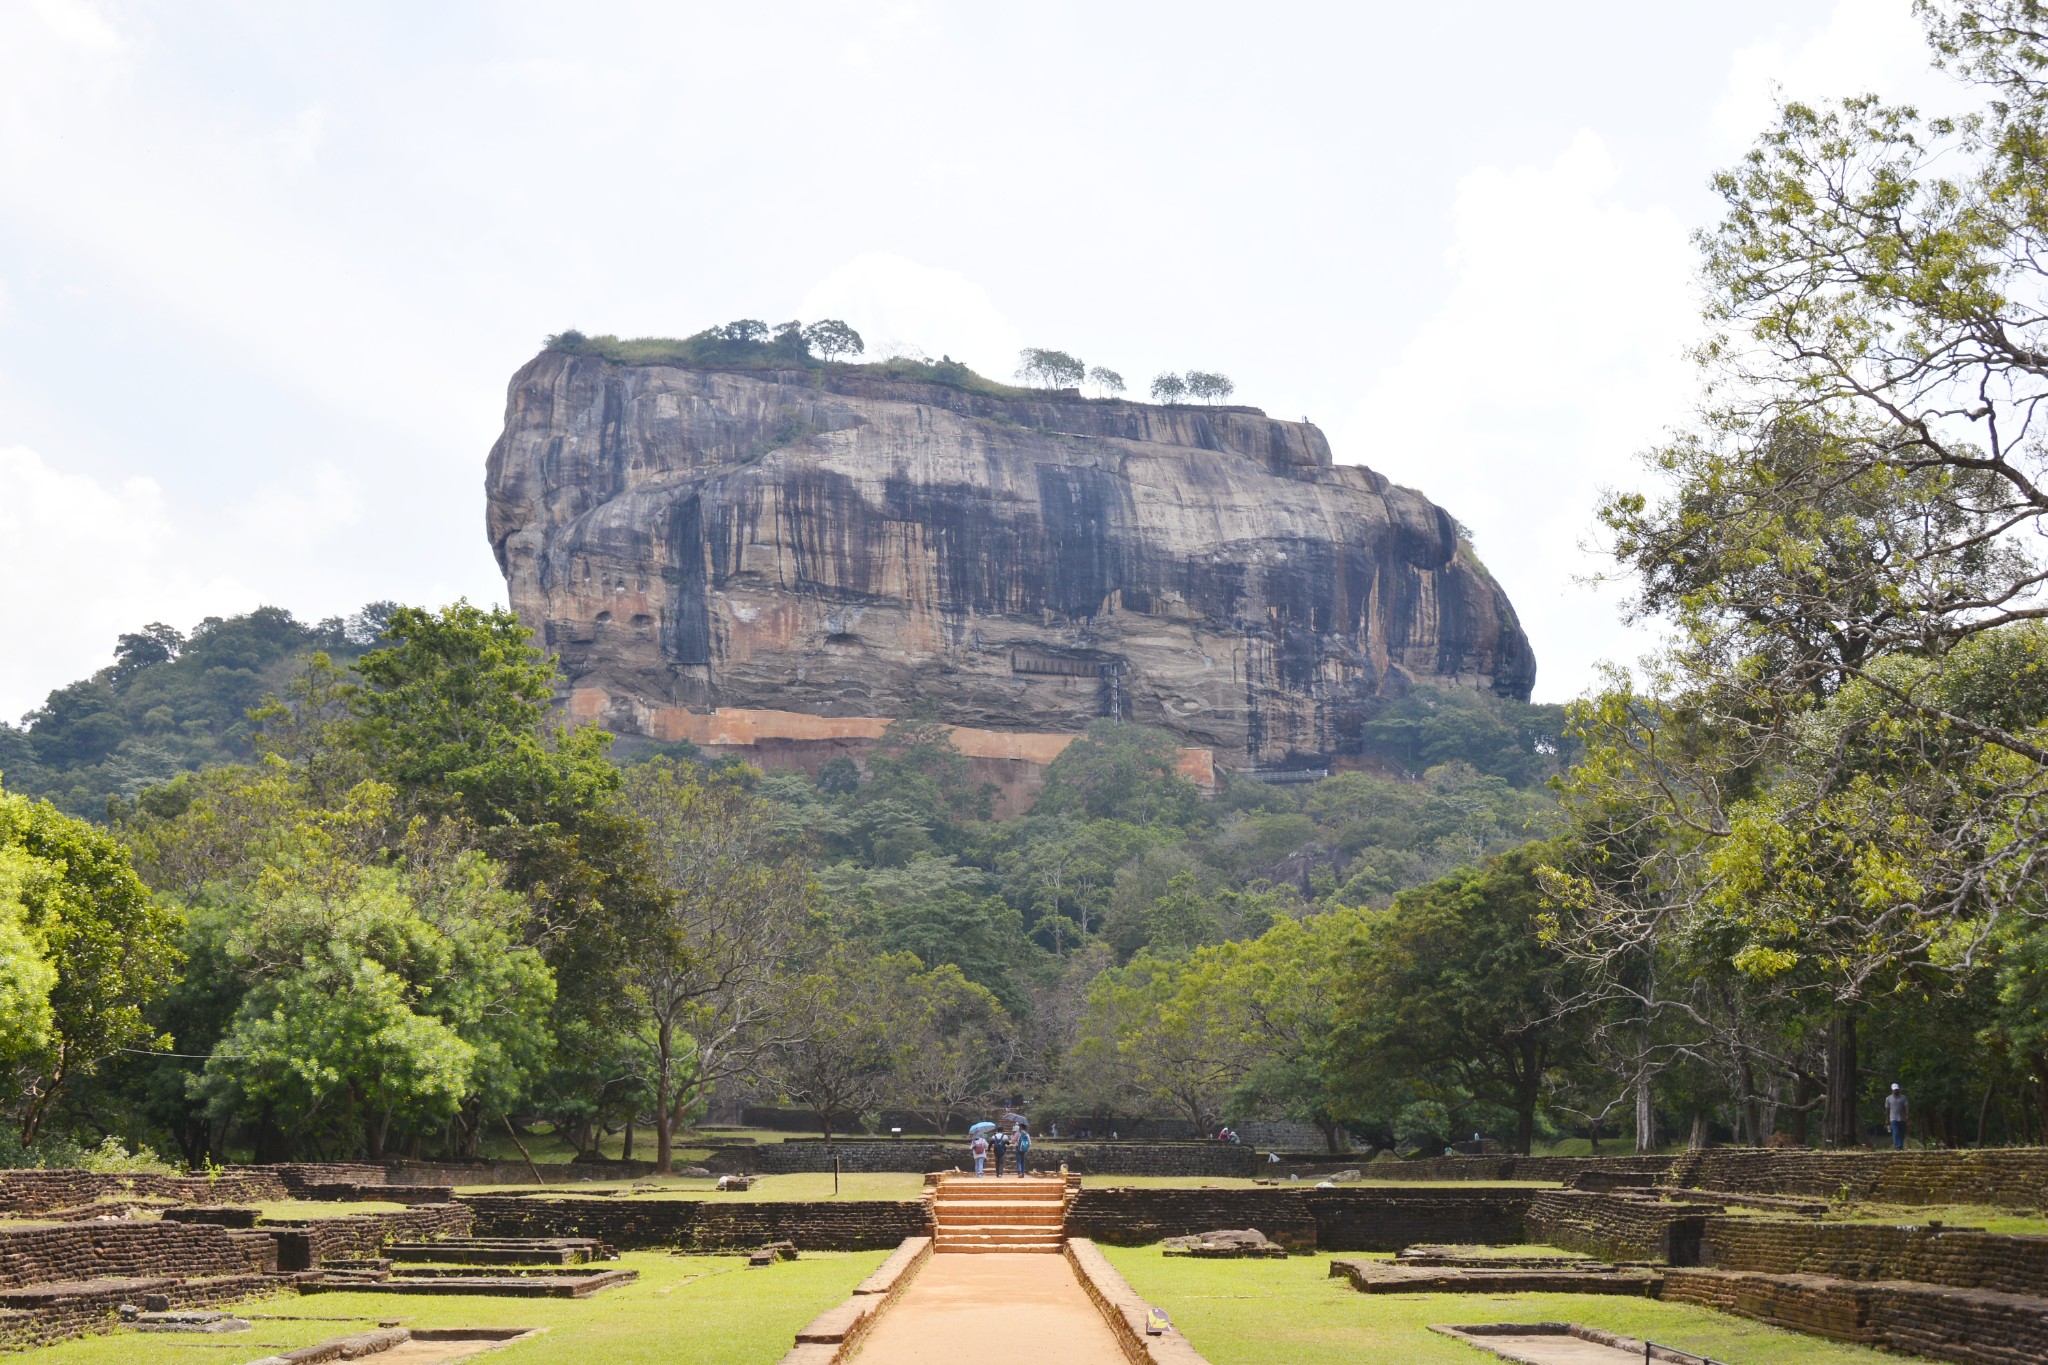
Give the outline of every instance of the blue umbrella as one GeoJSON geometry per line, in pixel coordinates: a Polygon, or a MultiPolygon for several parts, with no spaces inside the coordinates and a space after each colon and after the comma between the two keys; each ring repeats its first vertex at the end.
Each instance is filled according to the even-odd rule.
{"type": "Polygon", "coordinates": [[[981,1121],[970,1125],[967,1131],[970,1137],[977,1135],[984,1132],[994,1130],[997,1126],[993,1121],[981,1121]]]}

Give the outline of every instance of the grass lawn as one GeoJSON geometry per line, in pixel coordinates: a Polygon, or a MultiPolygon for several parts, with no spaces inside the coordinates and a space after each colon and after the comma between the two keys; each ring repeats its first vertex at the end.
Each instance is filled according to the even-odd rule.
{"type": "Polygon", "coordinates": [[[1329,1253],[1291,1257],[1283,1261],[1199,1261],[1164,1258],[1158,1247],[1101,1249],[1139,1294],[1168,1311],[1189,1342],[1215,1365],[1468,1365],[1486,1359],[1470,1347],[1427,1331],[1429,1324],[1566,1321],[1622,1333],[1744,1365],[1896,1365],[1896,1356],[1797,1334],[1691,1306],[1620,1297],[1553,1294],[1497,1295],[1362,1295],[1328,1276],[1329,1253]]]}
{"type": "Polygon", "coordinates": [[[673,1256],[657,1252],[626,1253],[616,1265],[640,1271],[640,1280],[584,1300],[401,1296],[371,1292],[276,1296],[243,1304],[246,1313],[276,1315],[277,1320],[257,1319],[254,1332],[215,1337],[116,1331],[22,1353],[10,1359],[41,1365],[237,1365],[264,1355],[374,1328],[386,1320],[421,1328],[546,1327],[547,1333],[491,1353],[490,1365],[743,1365],[774,1362],[790,1349],[796,1331],[818,1313],[842,1300],[887,1254],[875,1253],[805,1253],[799,1261],[749,1271],[742,1256],[673,1256]]]}
{"type": "Polygon", "coordinates": [[[2000,1234],[2048,1234],[2048,1214],[2022,1212],[1985,1206],[1892,1206],[1858,1203],[1843,1211],[1832,1211],[1822,1216],[1824,1222],[1872,1223],[1920,1227],[1937,1220],[1949,1227],[1973,1228],[2000,1234]]]}

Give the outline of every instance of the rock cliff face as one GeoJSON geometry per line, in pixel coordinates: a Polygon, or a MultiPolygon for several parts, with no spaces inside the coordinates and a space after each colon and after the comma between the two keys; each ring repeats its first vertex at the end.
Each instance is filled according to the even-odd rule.
{"type": "Polygon", "coordinates": [[[517,612],[561,658],[582,712],[621,732],[663,735],[671,708],[749,707],[827,716],[903,716],[922,709],[955,724],[998,730],[1073,731],[1104,715],[1165,727],[1231,762],[1286,766],[1339,754],[1381,700],[1423,680],[1528,697],[1535,663],[1505,593],[1463,548],[1448,513],[1364,467],[1334,465],[1321,431],[1244,408],[1162,407],[1053,394],[1020,402],[847,371],[703,370],[544,352],[513,376],[504,431],[488,458],[489,533],[517,612]]]}

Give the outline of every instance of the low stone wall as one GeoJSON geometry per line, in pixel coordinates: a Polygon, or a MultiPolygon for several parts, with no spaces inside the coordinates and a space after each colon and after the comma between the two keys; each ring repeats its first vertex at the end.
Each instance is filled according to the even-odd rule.
{"type": "Polygon", "coordinates": [[[396,1184],[365,1184],[348,1182],[307,1183],[294,1196],[309,1201],[342,1202],[388,1202],[411,1206],[450,1202],[454,1187],[450,1185],[396,1184]]]}
{"type": "MultiPolygon", "coordinates": [[[[1542,1157],[1482,1155],[1441,1157],[1406,1160],[1378,1160],[1362,1165],[1349,1163],[1371,1180],[1430,1181],[1533,1181],[1565,1183],[1585,1173],[1647,1174],[1663,1179],[1673,1164],[1672,1157],[1542,1157]]],[[[1320,1169],[1346,1165],[1344,1158],[1309,1152],[1282,1152],[1282,1166],[1313,1166],[1320,1169]]]]}
{"type": "Polygon", "coordinates": [[[1906,1280],[1950,1287],[2048,1297],[2048,1236],[2025,1236],[1867,1224],[1822,1224],[1714,1216],[1706,1220],[1698,1264],[1727,1270],[1782,1274],[1813,1274],[1861,1281],[1906,1280]]]}
{"type": "Polygon", "coordinates": [[[272,1239],[261,1231],[242,1231],[215,1225],[144,1221],[99,1222],[95,1221],[0,1229],[0,1288],[13,1288],[40,1283],[94,1280],[115,1277],[184,1277],[259,1274],[276,1266],[272,1239]]]}
{"type": "Polygon", "coordinates": [[[254,1231],[273,1237],[277,1241],[279,1270],[294,1271],[315,1268],[327,1259],[372,1256],[390,1242],[472,1234],[473,1211],[463,1203],[450,1203],[324,1219],[272,1220],[261,1223],[254,1231]]]}
{"type": "Polygon", "coordinates": [[[89,1204],[104,1197],[128,1196],[196,1203],[275,1200],[289,1197],[277,1174],[261,1167],[228,1169],[215,1176],[177,1176],[143,1173],[102,1173],[72,1169],[0,1169],[0,1213],[27,1216],[89,1204]]]}
{"type": "Polygon", "coordinates": [[[1696,1264],[1707,1218],[1722,1211],[1717,1204],[1668,1204],[1652,1198],[1617,1193],[1576,1190],[1542,1190],[1530,1196],[1525,1226],[1528,1240],[1611,1260],[1653,1260],[1682,1265],[1696,1264]]]}
{"type": "Polygon", "coordinates": [[[739,1250],[778,1240],[791,1240],[802,1250],[868,1250],[895,1247],[907,1238],[932,1234],[927,1211],[922,1201],[847,1201],[819,1202],[693,1199],[600,1199],[507,1195],[461,1196],[459,1202],[475,1212],[474,1235],[497,1237],[583,1236],[626,1249],[663,1247],[702,1250],[739,1250]]]}
{"type": "Polygon", "coordinates": [[[1154,1336],[1148,1322],[1150,1305],[1136,1293],[1089,1239],[1074,1239],[1065,1243],[1064,1254],[1083,1289],[1116,1337],[1120,1353],[1133,1365],[1208,1365],[1207,1360],[1173,1328],[1154,1336]]]}
{"type": "Polygon", "coordinates": [[[1859,1282],[1809,1275],[1773,1275],[1705,1269],[1667,1270],[1661,1297],[1669,1301],[1696,1304],[1813,1335],[1969,1365],[2036,1365],[2048,1357],[2048,1303],[2038,1298],[1896,1281],[1859,1282]]]}
{"type": "MultiPolygon", "coordinates": [[[[834,1140],[794,1139],[783,1142],[721,1148],[705,1163],[713,1172],[740,1171],[768,1174],[831,1171],[836,1156],[843,1171],[917,1173],[973,1168],[971,1155],[964,1140],[876,1139],[834,1140]]],[[[1250,1178],[1265,1169],[1265,1157],[1250,1147],[1214,1142],[1164,1143],[1109,1142],[1087,1143],[1035,1139],[1029,1161],[1034,1171],[1055,1171],[1063,1163],[1079,1174],[1250,1178]]]]}
{"type": "Polygon", "coordinates": [[[1518,1191],[1451,1191],[1344,1189],[1321,1190],[1271,1189],[1193,1190],[1083,1189],[1068,1209],[1066,1234],[1113,1245],[1139,1245],[1220,1228],[1255,1228],[1284,1245],[1301,1250],[1390,1251],[1419,1242],[1521,1243],[1528,1196],[1518,1191]]]}
{"type": "Polygon", "coordinates": [[[1683,1155],[1672,1164],[1671,1183],[1708,1190],[1771,1194],[1854,1198],[1892,1204],[1980,1204],[2025,1209],[2048,1206],[2048,1147],[1943,1151],[1810,1151],[1728,1147],[1683,1155]]]}
{"type": "Polygon", "coordinates": [[[173,1309],[222,1306],[267,1292],[281,1292],[292,1287],[294,1278],[265,1275],[236,1275],[179,1281],[165,1278],[108,1278],[67,1285],[58,1293],[0,1289],[0,1351],[14,1351],[43,1346],[90,1333],[110,1330],[118,1322],[116,1312],[121,1303],[135,1302],[145,1295],[162,1295],[173,1309]]]}

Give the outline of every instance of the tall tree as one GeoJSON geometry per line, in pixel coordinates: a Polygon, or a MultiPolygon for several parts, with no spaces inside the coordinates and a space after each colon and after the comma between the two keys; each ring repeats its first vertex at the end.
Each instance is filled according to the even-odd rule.
{"type": "Polygon", "coordinates": [[[145,1007],[171,984],[178,962],[179,914],[153,897],[134,872],[126,850],[109,834],[61,813],[50,805],[0,791],[0,850],[9,863],[11,904],[0,928],[11,928],[12,958],[21,974],[11,993],[19,997],[16,1013],[37,1039],[24,1048],[17,1040],[12,1094],[22,1146],[33,1144],[53,1104],[66,1087],[124,1050],[162,1047],[162,1040],[145,1015],[145,1007]],[[36,988],[47,979],[47,995],[36,988]]]}
{"type": "Polygon", "coordinates": [[[810,1109],[826,1139],[903,1090],[902,1068],[916,1041],[914,1002],[921,965],[912,954],[871,954],[851,944],[839,944],[822,954],[797,986],[805,1026],[789,1031],[761,1056],[766,1074],[783,1095],[810,1109]]]}
{"type": "Polygon", "coordinates": [[[617,947],[634,1033],[649,1060],[655,1115],[658,1170],[672,1170],[674,1133],[691,1108],[722,1081],[756,1072],[775,1049],[801,1041],[811,1024],[794,981],[795,961],[814,907],[809,872],[798,852],[781,845],[752,783],[758,775],[750,769],[708,770],[686,761],[656,759],[630,770],[625,800],[640,823],[662,895],[658,914],[639,922],[617,947]]]}
{"type": "Polygon", "coordinates": [[[810,348],[829,363],[843,356],[859,355],[865,351],[864,343],[859,333],[843,321],[836,319],[822,319],[803,329],[803,338],[810,348]]]}
{"type": "Polygon", "coordinates": [[[1390,1061],[1412,1074],[1448,1074],[1466,1093],[1514,1113],[1516,1151],[1529,1152],[1547,1080],[1579,1042],[1579,1022],[1560,1007],[1571,997],[1566,960],[1541,939],[1545,897],[1536,875],[1550,851],[1534,845],[1397,897],[1392,908],[1363,937],[1342,994],[1337,1035],[1343,1054],[1361,1063],[1357,1081],[1369,1090],[1390,1061]]]}

